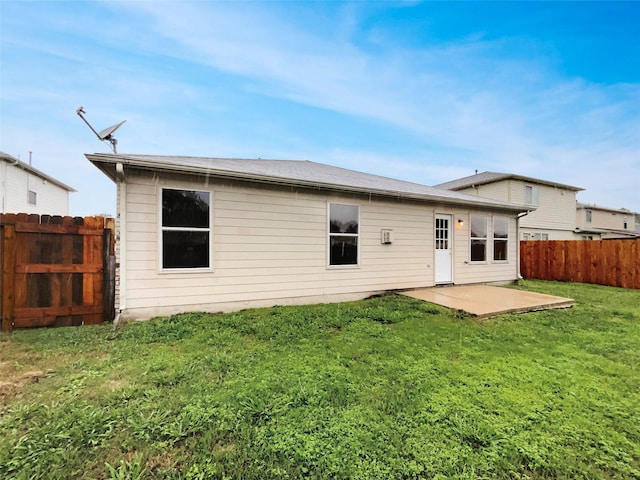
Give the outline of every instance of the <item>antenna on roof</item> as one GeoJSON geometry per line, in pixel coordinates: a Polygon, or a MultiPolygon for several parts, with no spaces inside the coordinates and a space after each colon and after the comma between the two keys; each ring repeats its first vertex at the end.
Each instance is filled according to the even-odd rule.
{"type": "Polygon", "coordinates": [[[117,153],[116,149],[117,143],[117,139],[112,135],[120,126],[126,122],[126,120],[97,132],[92,126],[86,119],[83,114],[87,113],[81,105],[76,111],[77,115],[81,117],[82,119],[98,138],[102,141],[106,141],[110,143],[113,153],[117,153]]]}

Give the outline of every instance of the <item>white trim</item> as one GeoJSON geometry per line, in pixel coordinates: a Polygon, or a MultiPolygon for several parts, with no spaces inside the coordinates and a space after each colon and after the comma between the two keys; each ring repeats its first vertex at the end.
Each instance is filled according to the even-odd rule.
{"type": "Polygon", "coordinates": [[[360,218],[361,208],[359,204],[350,203],[346,203],[338,201],[327,201],[327,210],[326,251],[326,269],[355,269],[360,268],[361,260],[361,223],[360,218]],[[358,234],[340,233],[331,234],[331,221],[331,205],[355,206],[357,209],[358,234]],[[356,238],[357,244],[357,253],[356,251],[357,259],[356,264],[333,265],[330,263],[331,259],[331,236],[343,236],[356,238]]]}
{"type": "Polygon", "coordinates": [[[433,227],[433,237],[434,259],[433,277],[434,285],[450,284],[454,283],[455,270],[454,265],[455,265],[454,258],[455,254],[454,225],[454,215],[450,213],[436,213],[434,214],[433,227]],[[437,243],[438,241],[436,233],[437,227],[437,221],[439,217],[448,220],[447,236],[448,248],[446,249],[449,253],[450,258],[449,263],[449,271],[450,275],[448,279],[444,280],[438,280],[437,278],[438,272],[437,249],[437,243]]]}
{"type": "Polygon", "coordinates": [[[198,189],[187,187],[163,186],[158,189],[158,237],[157,250],[158,256],[157,260],[158,264],[158,272],[162,274],[183,273],[207,273],[213,271],[213,201],[213,190],[198,189]],[[195,227],[167,227],[163,226],[162,209],[162,195],[164,190],[191,191],[199,193],[206,193],[209,198],[209,225],[207,228],[195,227]],[[186,231],[207,232],[209,235],[209,265],[206,267],[196,267],[190,268],[186,267],[174,268],[167,268],[163,266],[163,231],[186,231]]]}
{"type": "Polygon", "coordinates": [[[470,213],[469,218],[469,248],[468,252],[469,258],[469,263],[473,265],[485,264],[489,263],[489,220],[492,216],[487,214],[474,213],[470,213]],[[472,216],[484,217],[485,225],[485,237],[472,237],[472,216]],[[473,260],[471,251],[472,249],[473,240],[485,240],[485,260],[473,260]]]}
{"type": "Polygon", "coordinates": [[[117,212],[119,224],[118,234],[119,250],[118,268],[119,274],[118,308],[120,312],[126,311],[127,287],[127,251],[128,247],[127,242],[127,231],[128,229],[126,221],[127,201],[127,194],[126,181],[123,179],[117,182],[117,187],[119,190],[119,204],[117,208],[117,212]]]}
{"type": "Polygon", "coordinates": [[[491,254],[492,262],[495,263],[509,263],[509,245],[510,241],[509,230],[509,217],[504,216],[500,215],[491,215],[491,224],[492,228],[491,233],[492,241],[491,246],[492,250],[491,254]],[[506,222],[506,238],[495,238],[495,219],[504,219],[506,222]],[[506,241],[506,250],[505,248],[506,258],[504,259],[495,259],[495,244],[496,240],[501,241],[506,241]]]}

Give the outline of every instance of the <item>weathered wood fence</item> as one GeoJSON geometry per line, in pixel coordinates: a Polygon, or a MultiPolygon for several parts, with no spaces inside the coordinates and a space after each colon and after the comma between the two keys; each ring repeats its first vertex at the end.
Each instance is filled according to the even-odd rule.
{"type": "Polygon", "coordinates": [[[0,214],[0,264],[2,268],[0,278],[0,310],[2,331],[8,331],[15,328],[93,324],[114,319],[114,293],[115,277],[113,219],[101,217],[71,217],[19,214],[0,214]]]}
{"type": "Polygon", "coordinates": [[[522,276],[526,279],[533,279],[567,281],[598,284],[627,288],[640,289],[640,239],[623,240],[580,240],[558,241],[520,241],[520,268],[522,276]]]}

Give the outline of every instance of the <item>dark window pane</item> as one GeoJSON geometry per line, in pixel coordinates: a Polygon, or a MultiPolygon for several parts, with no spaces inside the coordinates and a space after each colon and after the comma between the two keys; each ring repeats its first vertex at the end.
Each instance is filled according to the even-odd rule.
{"type": "Polygon", "coordinates": [[[336,235],[330,237],[330,265],[357,265],[357,237],[343,236],[336,235]]]}
{"type": "Polygon", "coordinates": [[[494,260],[507,260],[507,248],[508,240],[494,240],[494,260]]]}
{"type": "Polygon", "coordinates": [[[470,215],[471,233],[471,238],[486,238],[487,234],[486,216],[482,215],[470,215]]]}
{"type": "Polygon", "coordinates": [[[486,240],[471,240],[471,261],[486,261],[486,240]]]}
{"type": "Polygon", "coordinates": [[[358,234],[358,206],[351,205],[331,204],[330,207],[330,233],[345,233],[358,234]]]}
{"type": "Polygon", "coordinates": [[[162,225],[166,227],[185,227],[208,228],[210,219],[210,192],[205,192],[181,190],[164,189],[162,193],[162,225]]]}
{"type": "Polygon", "coordinates": [[[508,221],[506,217],[494,217],[494,233],[493,231],[494,238],[508,238],[508,221]]]}
{"type": "Polygon", "coordinates": [[[209,232],[193,231],[163,231],[163,268],[188,268],[209,267],[209,232]]]}

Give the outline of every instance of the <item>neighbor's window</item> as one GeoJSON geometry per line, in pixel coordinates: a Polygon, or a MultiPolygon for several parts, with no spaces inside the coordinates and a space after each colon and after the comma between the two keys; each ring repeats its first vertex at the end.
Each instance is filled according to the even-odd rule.
{"type": "Polygon", "coordinates": [[[487,216],[481,215],[471,214],[470,219],[471,253],[470,258],[472,262],[482,262],[486,261],[487,233],[487,216]]]}
{"type": "Polygon", "coordinates": [[[28,203],[31,205],[36,205],[37,203],[37,194],[35,191],[29,190],[28,191],[28,203]]]}
{"type": "Polygon", "coordinates": [[[508,218],[497,216],[493,218],[493,257],[494,261],[507,261],[508,243],[508,218]]]}
{"type": "Polygon", "coordinates": [[[333,266],[348,265],[358,265],[358,260],[359,217],[359,207],[355,205],[333,204],[329,204],[329,265],[333,266]]]}
{"type": "Polygon", "coordinates": [[[586,210],[586,222],[588,223],[592,223],[592,211],[590,210],[586,210]]]}
{"type": "Polygon", "coordinates": [[[210,268],[210,250],[211,228],[210,209],[211,201],[210,192],[188,190],[162,189],[162,269],[194,268],[210,268]]]}
{"type": "Polygon", "coordinates": [[[529,185],[525,185],[525,203],[527,204],[534,205],[538,205],[538,188],[535,186],[529,185]]]}

